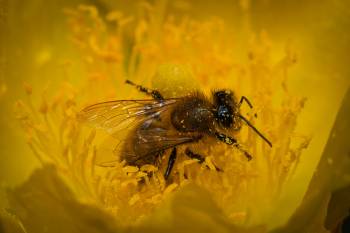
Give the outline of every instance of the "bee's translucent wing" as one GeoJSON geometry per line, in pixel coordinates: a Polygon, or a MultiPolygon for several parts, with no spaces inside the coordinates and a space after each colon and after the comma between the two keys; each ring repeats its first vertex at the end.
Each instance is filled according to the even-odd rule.
{"type": "Polygon", "coordinates": [[[110,101],[96,104],[89,106],[85,108],[78,114],[78,118],[83,121],[91,124],[98,128],[102,129],[112,134],[120,130],[125,129],[131,126],[144,121],[155,117],[168,109],[168,107],[174,104],[179,99],[168,99],[161,102],[154,100],[122,100],[110,101]]]}
{"type": "Polygon", "coordinates": [[[157,118],[153,118],[143,122],[141,126],[136,129],[134,133],[130,136],[128,142],[133,144],[124,147],[120,154],[126,158],[130,164],[137,164],[137,161],[145,161],[142,163],[152,163],[152,158],[155,158],[154,155],[160,153],[176,146],[192,142],[199,140],[201,136],[195,133],[182,133],[176,130],[170,125],[158,120],[157,118]]]}
{"type": "Polygon", "coordinates": [[[120,100],[100,103],[86,107],[78,115],[79,119],[106,131],[119,141],[113,151],[113,154],[102,153],[99,157],[97,163],[103,166],[112,166],[117,161],[114,156],[117,155],[131,164],[136,163],[140,160],[151,163],[154,154],[182,144],[191,142],[197,139],[192,135],[185,135],[181,134],[175,130],[170,125],[163,121],[160,121],[163,113],[180,99],[167,99],[161,102],[154,100],[120,100]],[[123,139],[122,135],[127,135],[123,130],[128,129],[137,126],[134,133],[123,139]]]}

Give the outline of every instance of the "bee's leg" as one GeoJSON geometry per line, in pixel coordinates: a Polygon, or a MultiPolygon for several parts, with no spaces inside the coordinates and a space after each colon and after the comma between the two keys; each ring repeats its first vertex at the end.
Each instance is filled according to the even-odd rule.
{"type": "Polygon", "coordinates": [[[219,140],[229,145],[231,145],[235,147],[241,151],[246,157],[248,160],[248,161],[252,159],[252,157],[245,149],[244,150],[242,145],[238,143],[238,141],[234,138],[218,132],[215,132],[215,137],[219,140]]]}
{"type": "MultiPolygon", "coordinates": [[[[193,159],[197,159],[199,164],[202,164],[205,160],[204,156],[203,156],[199,154],[197,154],[193,152],[188,148],[186,148],[185,153],[189,158],[193,159]]],[[[222,172],[222,169],[219,168],[215,165],[214,165],[216,169],[216,171],[222,172]]],[[[207,168],[209,168],[208,165],[207,168]]]]}
{"type": "Polygon", "coordinates": [[[185,153],[189,158],[193,159],[197,159],[200,164],[204,162],[205,160],[204,156],[203,156],[199,154],[197,154],[193,152],[188,148],[186,148],[185,153]]]}
{"type": "Polygon", "coordinates": [[[169,157],[168,164],[165,172],[164,175],[165,180],[167,180],[170,174],[175,163],[175,161],[177,156],[177,152],[176,147],[173,147],[173,149],[169,157]]]}
{"type": "Polygon", "coordinates": [[[248,104],[250,108],[253,108],[253,106],[247,97],[243,96],[242,96],[239,102],[238,106],[240,107],[242,104],[244,100],[247,104],[248,104]]]}
{"type": "Polygon", "coordinates": [[[140,91],[147,94],[147,95],[151,95],[154,99],[159,101],[164,100],[163,96],[161,95],[159,91],[155,90],[152,90],[144,87],[140,85],[138,85],[129,80],[126,80],[125,82],[130,85],[134,86],[140,91]]]}

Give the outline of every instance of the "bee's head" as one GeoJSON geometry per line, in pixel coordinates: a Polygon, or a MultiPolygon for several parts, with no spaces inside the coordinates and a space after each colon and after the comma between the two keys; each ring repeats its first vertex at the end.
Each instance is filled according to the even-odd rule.
{"type": "Polygon", "coordinates": [[[242,123],[243,122],[249,126],[252,129],[272,148],[272,143],[249,122],[245,117],[241,115],[239,110],[242,100],[245,100],[252,109],[252,106],[247,98],[243,96],[239,104],[238,104],[232,91],[228,90],[213,91],[214,110],[213,111],[215,116],[215,120],[217,121],[219,125],[225,129],[230,129],[237,130],[241,129],[242,123]]]}
{"type": "Polygon", "coordinates": [[[218,91],[214,91],[213,94],[215,110],[215,117],[221,127],[226,128],[230,128],[234,126],[238,128],[240,124],[237,124],[239,119],[236,117],[238,109],[237,107],[235,98],[232,91],[228,90],[220,90],[218,91]]]}

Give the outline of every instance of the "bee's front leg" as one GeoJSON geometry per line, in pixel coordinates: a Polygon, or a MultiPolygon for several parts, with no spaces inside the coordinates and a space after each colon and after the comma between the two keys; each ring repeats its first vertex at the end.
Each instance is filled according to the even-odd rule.
{"type": "Polygon", "coordinates": [[[231,145],[235,147],[243,153],[246,157],[249,162],[252,158],[252,157],[245,149],[244,150],[242,145],[238,143],[238,141],[234,138],[218,132],[215,132],[215,137],[219,140],[225,143],[226,144],[231,145]]]}
{"type": "MultiPolygon", "coordinates": [[[[185,153],[189,158],[193,159],[197,159],[199,161],[197,162],[201,164],[205,161],[205,157],[199,154],[197,154],[193,152],[188,148],[186,148],[185,153]]],[[[220,172],[224,171],[223,170],[219,168],[215,165],[214,165],[216,169],[216,171],[220,172]]],[[[209,168],[208,165],[207,168],[209,168]]]]}

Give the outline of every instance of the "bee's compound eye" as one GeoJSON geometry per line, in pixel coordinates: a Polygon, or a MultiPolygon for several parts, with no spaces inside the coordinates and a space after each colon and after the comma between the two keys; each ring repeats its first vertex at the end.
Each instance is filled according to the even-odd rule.
{"type": "Polygon", "coordinates": [[[228,107],[224,105],[220,105],[218,108],[217,115],[218,119],[222,125],[223,126],[226,128],[231,126],[232,124],[233,119],[232,118],[232,113],[228,107]]]}
{"type": "Polygon", "coordinates": [[[226,118],[229,114],[228,108],[226,106],[222,105],[220,107],[219,105],[218,112],[218,116],[221,118],[226,118]]]}

